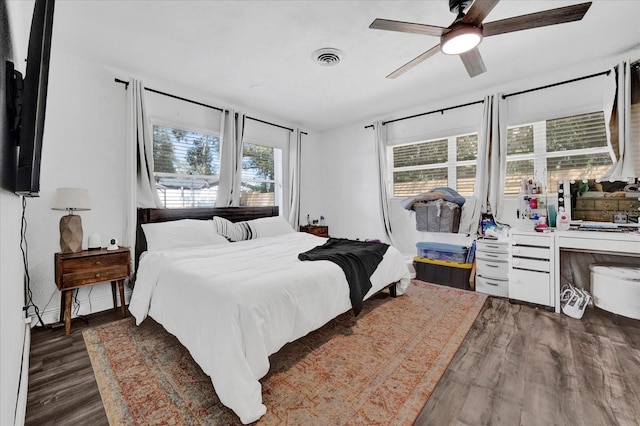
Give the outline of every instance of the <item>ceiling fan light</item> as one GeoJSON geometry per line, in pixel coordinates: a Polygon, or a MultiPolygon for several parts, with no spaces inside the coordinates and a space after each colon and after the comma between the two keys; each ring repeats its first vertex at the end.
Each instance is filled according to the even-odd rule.
{"type": "Polygon", "coordinates": [[[450,55],[460,54],[468,51],[476,47],[482,40],[482,29],[472,26],[462,26],[453,29],[441,37],[441,49],[443,53],[450,55]]]}

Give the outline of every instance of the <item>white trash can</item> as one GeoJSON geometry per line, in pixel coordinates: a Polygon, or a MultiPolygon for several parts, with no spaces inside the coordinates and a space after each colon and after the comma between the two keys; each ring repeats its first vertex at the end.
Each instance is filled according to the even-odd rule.
{"type": "Polygon", "coordinates": [[[615,314],[636,319],[640,319],[640,267],[611,264],[596,264],[590,266],[590,275],[591,293],[595,306],[615,314]]]}

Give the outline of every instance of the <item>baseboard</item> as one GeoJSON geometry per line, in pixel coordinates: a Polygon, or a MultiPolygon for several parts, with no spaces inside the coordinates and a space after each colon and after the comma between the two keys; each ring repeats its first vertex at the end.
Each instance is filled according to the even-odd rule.
{"type": "MultiPolygon", "coordinates": [[[[110,293],[101,297],[82,298],[82,297],[78,299],[80,306],[78,311],[78,315],[86,315],[111,309],[113,308],[113,300],[110,293]]],[[[42,319],[45,324],[52,324],[59,323],[60,317],[60,310],[58,306],[55,306],[47,309],[40,314],[42,319]]],[[[125,301],[127,304],[130,299],[132,291],[125,285],[125,301]]],[[[37,317],[33,313],[31,316],[33,326],[41,326],[37,317]]],[[[75,317],[75,313],[72,306],[72,317],[75,317]]]]}
{"type": "Polygon", "coordinates": [[[21,368],[20,379],[18,390],[18,395],[14,420],[14,426],[23,426],[25,421],[28,389],[29,367],[30,348],[31,340],[31,318],[25,318],[25,330],[21,368]]]}

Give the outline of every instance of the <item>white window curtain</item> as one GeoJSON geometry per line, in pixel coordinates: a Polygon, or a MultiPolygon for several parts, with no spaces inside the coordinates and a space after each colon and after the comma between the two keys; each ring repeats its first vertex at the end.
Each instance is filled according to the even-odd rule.
{"type": "Polygon", "coordinates": [[[482,212],[487,212],[490,207],[495,219],[500,222],[502,216],[504,184],[506,171],[506,110],[501,94],[485,96],[483,114],[478,137],[478,151],[476,167],[476,176],[472,203],[465,204],[464,208],[472,209],[469,215],[470,219],[466,224],[469,228],[459,231],[472,234],[476,234],[482,212]]]}
{"type": "Polygon", "coordinates": [[[386,238],[392,245],[396,246],[393,236],[392,231],[390,218],[389,201],[390,196],[386,178],[388,169],[387,168],[387,127],[380,121],[376,121],[373,125],[375,130],[376,140],[377,160],[379,185],[379,194],[380,212],[386,238]]]}
{"type": "Polygon", "coordinates": [[[488,190],[488,202],[491,207],[495,220],[499,222],[503,222],[504,196],[504,189],[506,176],[507,128],[507,113],[506,102],[501,93],[494,95],[491,104],[491,116],[490,120],[491,130],[490,156],[491,160],[488,190]]]}
{"type": "Polygon", "coordinates": [[[491,95],[484,98],[482,118],[478,135],[478,151],[476,163],[476,172],[473,197],[471,201],[464,204],[464,209],[470,209],[468,216],[471,220],[461,224],[467,226],[467,229],[460,229],[459,232],[476,235],[482,212],[486,210],[486,204],[488,193],[490,162],[491,127],[490,122],[493,98],[491,95]]]}
{"type": "Polygon", "coordinates": [[[289,223],[297,230],[299,226],[300,216],[300,186],[301,164],[301,144],[302,132],[297,128],[293,134],[294,140],[290,142],[289,147],[289,196],[290,200],[289,205],[289,223]]]}
{"type": "Polygon", "coordinates": [[[640,149],[640,141],[633,139],[631,127],[632,119],[631,112],[632,96],[631,85],[632,71],[630,61],[623,61],[616,66],[610,75],[614,89],[605,105],[605,112],[610,129],[607,133],[614,152],[614,164],[604,177],[611,179],[619,179],[636,177],[638,172],[635,167],[634,149],[640,149]]]}
{"type": "Polygon", "coordinates": [[[132,80],[130,84],[132,89],[130,99],[132,103],[133,119],[133,128],[130,134],[134,137],[133,141],[137,147],[137,182],[136,186],[137,190],[136,196],[137,200],[137,206],[141,208],[161,208],[162,204],[159,198],[155,184],[154,171],[153,148],[153,139],[150,128],[144,96],[144,86],[142,82],[137,80],[132,80]]]}
{"type": "Polygon", "coordinates": [[[242,155],[245,118],[245,114],[231,110],[225,110],[222,115],[220,127],[221,154],[220,177],[215,207],[224,207],[239,206],[240,202],[241,181],[242,175],[242,155]]]}

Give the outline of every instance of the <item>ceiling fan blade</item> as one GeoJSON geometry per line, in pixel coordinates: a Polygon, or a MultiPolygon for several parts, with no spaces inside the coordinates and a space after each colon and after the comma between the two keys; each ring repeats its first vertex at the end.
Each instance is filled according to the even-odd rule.
{"type": "Polygon", "coordinates": [[[442,35],[445,30],[448,30],[448,28],[423,24],[405,22],[383,19],[375,19],[368,28],[375,29],[393,31],[408,33],[436,36],[438,37],[442,35]]]}
{"type": "Polygon", "coordinates": [[[440,51],[440,45],[438,44],[432,48],[410,61],[393,72],[385,78],[393,79],[403,74],[424,61],[435,54],[440,51]]]}
{"type": "Polygon", "coordinates": [[[463,53],[459,55],[470,77],[474,77],[485,72],[486,72],[486,67],[479,51],[477,48],[475,48],[463,53]]]}
{"type": "Polygon", "coordinates": [[[473,24],[478,26],[482,24],[487,15],[489,14],[499,1],[500,0],[475,0],[467,12],[462,20],[463,23],[473,24]]]}
{"type": "Polygon", "coordinates": [[[511,32],[535,28],[581,20],[591,6],[592,2],[587,2],[579,4],[539,12],[486,23],[483,28],[483,37],[491,36],[511,32]]]}

